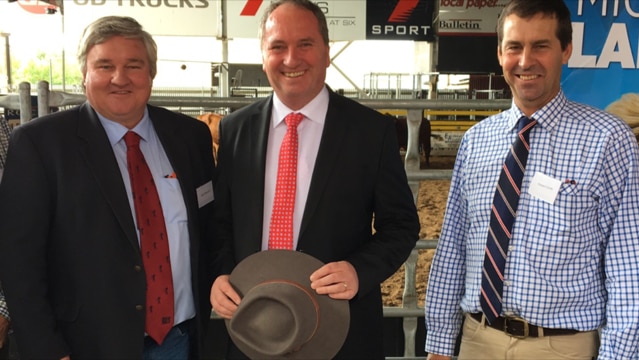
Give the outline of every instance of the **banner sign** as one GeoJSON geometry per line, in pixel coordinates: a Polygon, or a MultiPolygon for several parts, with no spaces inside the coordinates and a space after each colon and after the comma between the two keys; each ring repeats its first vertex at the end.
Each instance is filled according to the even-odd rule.
{"type": "MultiPolygon", "coordinates": [[[[327,0],[323,1],[314,1],[323,11],[328,24],[330,40],[346,41],[355,40],[360,40],[365,38],[365,27],[366,1],[358,0],[327,0]]],[[[227,12],[229,20],[227,24],[228,38],[257,38],[258,30],[260,21],[269,5],[270,0],[232,0],[227,2],[227,12]]]]}
{"type": "Polygon", "coordinates": [[[437,71],[441,73],[464,74],[501,74],[502,71],[497,59],[497,36],[496,29],[500,13],[509,0],[439,0],[439,11],[436,23],[439,37],[438,44],[438,52],[437,71]]]}
{"type": "MultiPolygon", "coordinates": [[[[329,36],[331,41],[347,41],[371,39],[399,40],[434,41],[434,30],[432,24],[434,5],[434,0],[400,0],[390,1],[368,0],[326,0],[324,1],[314,1],[322,10],[326,17],[329,29],[329,36]]],[[[235,0],[227,2],[227,12],[229,20],[227,24],[228,38],[256,38],[260,20],[269,4],[269,0],[235,0]]]]}
{"type": "Polygon", "coordinates": [[[88,24],[100,17],[110,15],[129,16],[134,18],[143,25],[146,30],[153,35],[180,36],[207,36],[212,37],[217,36],[220,5],[219,0],[64,0],[64,19],[65,33],[72,34],[80,34],[88,24]]]}
{"type": "Polygon", "coordinates": [[[497,22],[501,11],[510,0],[439,0],[439,13],[437,22],[438,34],[443,36],[450,35],[472,36],[483,35],[489,35],[494,36],[496,33],[497,22]]]}
{"type": "Polygon", "coordinates": [[[366,15],[367,19],[366,30],[366,40],[398,40],[431,41],[435,40],[435,34],[433,26],[434,0],[429,0],[368,1],[367,0],[366,15]]]}
{"type": "Polygon", "coordinates": [[[573,51],[567,67],[564,67],[562,75],[562,86],[569,99],[589,104],[603,110],[627,92],[639,93],[639,1],[577,0],[565,1],[570,9],[573,23],[573,51]]]}
{"type": "MultiPolygon", "coordinates": [[[[226,24],[228,38],[257,38],[259,23],[271,0],[65,0],[64,6],[65,18],[64,24],[66,33],[79,33],[92,21],[102,16],[111,15],[127,15],[135,18],[154,36],[195,36],[218,37],[222,35],[219,25],[221,21],[221,2],[225,1],[228,20],[226,24]]],[[[429,41],[434,41],[433,14],[436,0],[325,0],[315,2],[325,14],[329,29],[329,36],[332,41],[349,41],[371,39],[429,41]]],[[[485,7],[483,3],[503,0],[460,0],[469,2],[476,1],[478,6],[485,7]]]]}

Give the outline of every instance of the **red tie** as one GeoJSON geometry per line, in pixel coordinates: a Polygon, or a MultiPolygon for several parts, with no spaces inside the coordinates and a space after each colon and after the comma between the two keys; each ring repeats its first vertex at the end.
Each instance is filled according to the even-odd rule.
{"type": "Polygon", "coordinates": [[[285,120],[287,127],[287,131],[283,139],[279,155],[278,168],[275,193],[273,208],[270,225],[269,242],[268,249],[293,249],[293,218],[295,201],[298,146],[298,140],[297,127],[304,117],[301,113],[292,113],[286,116],[285,120]]]}
{"type": "Polygon", "coordinates": [[[140,136],[130,130],[124,137],[127,147],[127,160],[136,216],[140,237],[140,245],[146,277],[147,286],[146,297],[146,315],[145,332],[159,344],[163,342],[164,338],[173,326],[174,318],[174,300],[172,276],[167,233],[160,200],[150,171],[142,153],[139,148],[140,136]]]}

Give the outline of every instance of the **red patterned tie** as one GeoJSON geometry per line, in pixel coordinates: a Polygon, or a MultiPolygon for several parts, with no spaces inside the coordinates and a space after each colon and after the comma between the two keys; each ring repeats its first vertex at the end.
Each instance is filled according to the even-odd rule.
{"type": "Polygon", "coordinates": [[[145,332],[159,344],[163,342],[164,338],[173,326],[174,314],[174,300],[172,276],[167,233],[161,205],[155,184],[147,164],[139,147],[140,136],[130,130],[124,137],[127,147],[127,160],[136,216],[140,237],[140,245],[147,282],[146,301],[146,315],[145,332]]]}
{"type": "Polygon", "coordinates": [[[269,242],[268,249],[293,249],[293,218],[295,201],[298,147],[298,140],[297,127],[304,117],[301,113],[290,113],[285,119],[287,130],[282,142],[279,156],[275,195],[270,225],[269,242]]]}

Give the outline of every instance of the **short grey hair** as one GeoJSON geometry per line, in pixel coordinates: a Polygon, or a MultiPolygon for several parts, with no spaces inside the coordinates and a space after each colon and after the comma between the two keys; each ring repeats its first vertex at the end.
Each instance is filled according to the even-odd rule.
{"type": "Polygon", "coordinates": [[[144,44],[148,57],[150,74],[151,78],[155,78],[157,71],[157,46],[151,35],[143,29],[142,25],[132,18],[124,16],[106,16],[96,20],[85,28],[78,48],[77,57],[82,74],[86,74],[87,68],[87,54],[93,46],[103,43],[115,36],[121,36],[128,39],[134,39],[141,40],[144,44]]]}

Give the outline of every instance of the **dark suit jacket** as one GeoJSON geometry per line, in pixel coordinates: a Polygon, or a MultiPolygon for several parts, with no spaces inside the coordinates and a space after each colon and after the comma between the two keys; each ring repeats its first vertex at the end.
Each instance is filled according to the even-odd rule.
{"type": "MultiPolygon", "coordinates": [[[[314,256],[325,263],[346,260],[354,266],[359,278],[359,294],[350,301],[351,319],[348,337],[337,358],[383,359],[381,283],[401,266],[418,240],[420,226],[414,202],[399,153],[394,125],[390,119],[354,101],[330,92],[329,107],[302,221],[297,250],[314,256]],[[372,235],[373,217],[375,231],[372,235]]],[[[222,271],[229,274],[238,262],[261,249],[263,212],[265,158],[272,105],[272,97],[245,107],[225,117],[221,122],[218,160],[219,180],[216,185],[215,232],[225,242],[222,271]]]]}
{"type": "MultiPolygon", "coordinates": [[[[144,339],[145,299],[146,282],[132,214],[119,168],[105,132],[92,108],[86,104],[34,120],[17,128],[12,135],[7,164],[0,190],[0,276],[11,313],[17,340],[23,359],[58,359],[70,352],[72,359],[141,359],[144,339]]],[[[211,313],[208,298],[212,281],[212,235],[211,230],[212,202],[199,208],[195,189],[212,180],[214,169],[210,132],[203,122],[149,105],[149,113],[154,127],[179,180],[188,213],[192,280],[198,319],[193,325],[200,335],[211,313]]]]}

